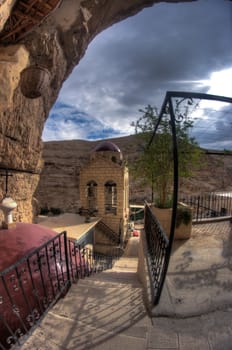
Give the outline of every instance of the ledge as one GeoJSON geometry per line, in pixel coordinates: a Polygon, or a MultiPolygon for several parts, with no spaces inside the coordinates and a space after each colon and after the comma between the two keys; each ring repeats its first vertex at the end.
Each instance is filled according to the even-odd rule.
{"type": "Polygon", "coordinates": [[[67,231],[67,237],[74,240],[78,240],[81,238],[88,232],[97,225],[97,223],[102,219],[99,217],[92,217],[90,218],[90,222],[86,223],[85,221],[85,217],[78,214],[70,213],[66,213],[61,215],[56,216],[48,217],[40,222],[37,222],[42,226],[43,226],[51,228],[55,231],[59,233],[63,231],[67,231]]]}

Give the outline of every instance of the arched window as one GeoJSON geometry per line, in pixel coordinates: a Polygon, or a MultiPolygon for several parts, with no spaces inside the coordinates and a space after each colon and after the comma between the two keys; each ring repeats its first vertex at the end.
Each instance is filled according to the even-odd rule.
{"type": "Polygon", "coordinates": [[[93,210],[97,209],[97,183],[94,181],[92,180],[88,182],[86,186],[86,196],[88,204],[88,209],[93,210]]]}
{"type": "Polygon", "coordinates": [[[107,181],[105,184],[105,212],[106,214],[109,213],[117,215],[117,186],[115,182],[111,181],[107,181]]]}

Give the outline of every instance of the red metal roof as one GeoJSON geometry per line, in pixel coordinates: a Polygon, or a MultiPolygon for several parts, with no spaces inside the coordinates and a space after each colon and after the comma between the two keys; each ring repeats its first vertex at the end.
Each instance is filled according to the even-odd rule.
{"type": "Polygon", "coordinates": [[[108,141],[103,141],[99,143],[93,150],[93,152],[107,151],[116,152],[121,152],[118,146],[112,142],[108,141]]]}

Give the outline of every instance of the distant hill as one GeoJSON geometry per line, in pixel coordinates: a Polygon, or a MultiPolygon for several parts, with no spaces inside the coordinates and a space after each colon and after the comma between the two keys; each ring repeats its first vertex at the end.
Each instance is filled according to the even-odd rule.
{"type": "MultiPolygon", "coordinates": [[[[47,207],[60,208],[66,211],[75,212],[79,207],[79,171],[81,166],[88,158],[92,150],[100,141],[71,140],[73,141],[58,141],[44,142],[43,157],[44,165],[40,181],[34,197],[38,200],[40,207],[47,207]]],[[[187,194],[198,194],[203,192],[207,192],[232,190],[232,155],[224,155],[219,152],[209,152],[204,155],[203,167],[191,178],[180,180],[180,192],[187,194]]],[[[136,134],[130,136],[108,139],[118,145],[129,165],[131,164],[141,151],[140,140],[136,134]]],[[[149,200],[150,192],[148,188],[143,189],[139,183],[130,177],[130,200],[133,202],[141,202],[145,199],[149,200]]],[[[142,176],[142,168],[141,170],[141,178],[142,176]]]]}

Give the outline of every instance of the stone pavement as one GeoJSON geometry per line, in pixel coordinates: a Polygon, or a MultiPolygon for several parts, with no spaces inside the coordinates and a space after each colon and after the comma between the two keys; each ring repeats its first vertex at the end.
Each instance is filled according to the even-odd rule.
{"type": "Polygon", "coordinates": [[[124,257],[119,260],[113,269],[80,281],[72,286],[68,294],[53,307],[33,334],[23,346],[21,350],[80,350],[84,349],[107,350],[159,350],[163,349],[190,350],[232,350],[232,295],[229,299],[232,283],[231,275],[232,259],[232,236],[230,222],[194,226],[192,238],[184,242],[175,242],[167,280],[156,317],[149,318],[144,308],[142,290],[136,276],[137,262],[137,248],[138,238],[131,238],[124,257]]]}
{"type": "Polygon", "coordinates": [[[216,223],[194,225],[191,239],[184,241],[175,241],[169,267],[164,290],[159,305],[156,309],[156,315],[186,317],[196,316],[219,310],[223,310],[232,307],[232,226],[228,220],[216,223]]]}

